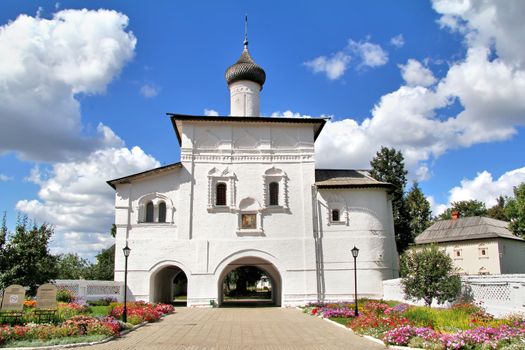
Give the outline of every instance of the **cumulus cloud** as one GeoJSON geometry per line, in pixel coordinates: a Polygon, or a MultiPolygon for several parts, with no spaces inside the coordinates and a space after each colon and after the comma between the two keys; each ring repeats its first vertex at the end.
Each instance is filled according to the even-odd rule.
{"type": "Polygon", "coordinates": [[[525,56],[523,48],[511,48],[508,43],[509,37],[517,43],[525,34],[525,25],[521,24],[521,12],[515,10],[524,6],[521,1],[495,2],[486,1],[482,3],[462,2],[435,1],[435,8],[445,17],[452,18],[459,23],[456,27],[447,25],[451,30],[462,30],[466,45],[465,57],[451,64],[442,78],[437,79],[430,70],[414,58],[399,67],[405,83],[396,90],[382,96],[373,108],[369,117],[361,121],[356,119],[333,120],[327,123],[317,142],[318,165],[322,167],[368,167],[369,162],[381,145],[398,148],[403,152],[412,178],[423,179],[430,177],[427,161],[439,157],[448,150],[465,147],[480,143],[507,140],[517,133],[517,127],[525,125],[525,56]],[[492,21],[513,23],[520,22],[515,28],[503,23],[496,32],[492,21]],[[461,108],[458,114],[456,108],[448,109],[455,102],[461,108]]]}
{"type": "Polygon", "coordinates": [[[402,34],[398,34],[390,39],[390,44],[397,48],[400,48],[404,46],[405,42],[404,38],[402,34]]]}
{"type": "MultiPolygon", "coordinates": [[[[53,236],[52,249],[54,253],[75,252],[84,257],[92,257],[102,249],[110,245],[112,241],[109,231],[114,220],[114,190],[107,185],[105,181],[143,171],[159,166],[159,162],[138,147],[130,149],[123,147],[107,147],[93,152],[81,160],[55,163],[49,169],[41,170],[38,166],[32,169],[29,180],[39,186],[38,199],[18,201],[15,208],[40,222],[48,222],[55,225],[55,235],[53,236]]],[[[110,129],[100,124],[99,128],[110,129]]]]}
{"type": "Polygon", "coordinates": [[[340,51],[328,57],[326,56],[320,56],[310,61],[303,63],[308,67],[315,73],[324,73],[331,80],[335,80],[340,78],[344,73],[348,65],[351,60],[351,56],[348,55],[341,51],[340,51]]]}
{"type": "Polygon", "coordinates": [[[88,154],[98,148],[109,146],[103,134],[87,135],[81,123],[80,107],[75,95],[80,93],[89,94],[104,93],[108,84],[118,75],[125,63],[133,57],[136,39],[132,33],[124,31],[128,23],[128,18],[119,12],[108,10],[65,10],[55,13],[51,19],[21,15],[16,19],[0,27],[0,112],[0,154],[11,151],[17,152],[23,159],[50,161],[70,159],[76,156],[88,154]]]}
{"type": "Polygon", "coordinates": [[[145,84],[139,89],[140,94],[146,98],[151,98],[157,96],[160,92],[160,88],[156,86],[149,84],[145,84]]]}
{"type": "Polygon", "coordinates": [[[355,54],[359,56],[361,60],[360,67],[376,67],[384,65],[388,62],[388,54],[380,45],[369,42],[368,39],[365,41],[361,41],[357,42],[350,39],[348,43],[348,46],[355,54]]]}
{"type": "Polygon", "coordinates": [[[436,79],[433,74],[428,68],[423,66],[420,62],[414,59],[409,59],[406,65],[399,65],[401,72],[403,78],[407,85],[412,86],[416,86],[418,85],[426,87],[431,85],[435,83],[436,79]]]}
{"type": "Polygon", "coordinates": [[[8,181],[13,180],[13,177],[12,176],[8,176],[4,174],[0,173],[0,182],[4,182],[8,181]]]}
{"type": "Polygon", "coordinates": [[[478,173],[476,177],[472,179],[463,179],[460,184],[449,191],[449,203],[456,201],[475,199],[483,202],[489,207],[498,204],[496,200],[500,195],[507,196],[512,196],[514,187],[525,181],[525,166],[505,173],[495,180],[489,171],[485,171],[478,173]]]}
{"type": "Polygon", "coordinates": [[[303,64],[315,73],[322,73],[326,75],[329,80],[336,80],[342,77],[349,66],[351,61],[356,57],[357,68],[382,66],[388,62],[388,54],[380,45],[371,43],[368,38],[364,41],[355,41],[350,39],[346,47],[339,51],[329,56],[319,56],[303,64]]]}
{"type": "Polygon", "coordinates": [[[207,116],[219,116],[219,112],[213,109],[209,109],[205,108],[204,111],[204,115],[207,116]]]}
{"type": "Polygon", "coordinates": [[[507,196],[513,196],[513,188],[524,182],[525,182],[525,167],[512,170],[505,173],[495,180],[489,171],[483,171],[479,173],[472,179],[463,179],[458,186],[453,187],[449,192],[448,200],[446,204],[441,203],[437,203],[433,197],[428,197],[434,215],[438,215],[445,211],[454,202],[468,200],[477,200],[485,203],[487,208],[491,207],[497,204],[497,199],[500,195],[507,196]]]}

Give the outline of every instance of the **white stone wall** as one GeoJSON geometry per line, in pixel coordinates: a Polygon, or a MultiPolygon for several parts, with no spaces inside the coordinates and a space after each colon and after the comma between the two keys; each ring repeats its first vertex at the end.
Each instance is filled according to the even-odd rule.
{"type": "MultiPolygon", "coordinates": [[[[491,314],[497,317],[502,317],[510,313],[514,313],[518,312],[525,313],[525,275],[512,275],[492,275],[462,276],[462,282],[469,287],[475,302],[480,303],[491,314]]],[[[405,298],[402,288],[401,279],[383,280],[383,300],[394,300],[417,305],[425,305],[422,301],[417,302],[405,298]]],[[[433,306],[439,306],[434,301],[433,306]]],[[[449,306],[448,302],[445,306],[449,306]]]]}
{"type": "Polygon", "coordinates": [[[233,83],[229,85],[230,93],[231,110],[230,115],[233,116],[249,116],[256,117],[260,116],[260,103],[259,94],[261,89],[260,85],[252,81],[242,80],[233,83]]]}
{"type": "Polygon", "coordinates": [[[323,267],[326,287],[326,298],[332,300],[350,299],[354,286],[354,277],[353,273],[354,265],[351,249],[355,246],[360,249],[357,260],[358,282],[358,293],[364,297],[381,298],[382,280],[398,277],[398,258],[395,244],[391,210],[386,189],[365,189],[321,189],[318,193],[318,207],[317,205],[319,245],[322,249],[321,263],[323,267]],[[333,209],[339,210],[341,221],[333,222],[330,215],[333,209]]]}
{"type": "Polygon", "coordinates": [[[124,284],[120,282],[112,281],[88,280],[54,280],[53,284],[60,288],[66,288],[74,292],[77,298],[84,301],[90,301],[110,298],[120,302],[123,301],[124,284]]]}
{"type": "Polygon", "coordinates": [[[356,244],[361,250],[358,262],[360,296],[380,296],[382,279],[397,277],[397,255],[394,242],[392,217],[390,203],[385,189],[321,191],[317,194],[312,188],[315,180],[313,131],[311,125],[258,122],[255,118],[253,123],[227,123],[204,121],[184,121],[182,128],[181,160],[183,167],[117,186],[116,203],[116,223],[117,227],[115,280],[123,281],[124,259],[121,252],[127,237],[131,251],[128,269],[128,292],[131,298],[154,301],[164,296],[159,289],[171,287],[163,283],[181,269],[188,277],[188,306],[208,306],[210,301],[220,302],[220,287],[224,272],[240,261],[249,261],[267,271],[279,290],[275,300],[282,305],[298,305],[321,298],[330,299],[353,299],[353,262],[349,249],[356,244]],[[160,197],[172,206],[168,223],[141,223],[141,205],[144,199],[160,197]],[[323,208],[334,199],[344,202],[348,209],[348,223],[344,225],[328,225],[323,208]],[[214,189],[217,182],[227,183],[227,206],[215,207],[214,189]],[[257,217],[257,228],[252,230],[240,230],[240,218],[243,213],[255,213],[257,217]],[[268,197],[268,185],[270,181],[278,181],[280,190],[279,205],[270,207],[268,197]],[[166,267],[175,268],[168,273],[166,267]]]}

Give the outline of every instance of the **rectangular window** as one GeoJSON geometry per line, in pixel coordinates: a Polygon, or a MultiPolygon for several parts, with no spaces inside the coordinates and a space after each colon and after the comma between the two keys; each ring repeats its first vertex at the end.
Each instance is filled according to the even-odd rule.
{"type": "Polygon", "coordinates": [[[242,214],[241,219],[241,229],[255,229],[257,228],[256,223],[256,214],[242,214]]]}

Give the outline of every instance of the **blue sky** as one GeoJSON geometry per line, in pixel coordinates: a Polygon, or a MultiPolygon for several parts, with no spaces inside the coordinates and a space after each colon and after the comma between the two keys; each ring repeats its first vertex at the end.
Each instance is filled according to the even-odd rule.
{"type": "Polygon", "coordinates": [[[332,117],[317,143],[318,167],[367,168],[369,160],[382,144],[404,151],[410,178],[418,180],[437,213],[453,200],[477,199],[491,205],[498,194],[511,195],[513,186],[525,181],[524,147],[525,143],[525,51],[519,41],[525,36],[525,25],[520,17],[525,5],[520,1],[488,1],[472,5],[467,1],[438,0],[433,1],[303,1],[299,7],[296,2],[202,1],[159,1],[152,3],[125,1],[3,1],[0,5],[0,159],[0,210],[6,210],[11,228],[19,212],[57,225],[53,246],[56,252],[74,251],[89,258],[112,242],[107,233],[112,221],[112,189],[105,184],[106,180],[179,160],[179,147],[166,112],[200,115],[208,113],[229,114],[229,97],[223,71],[236,61],[242,50],[245,12],[249,17],[249,46],[253,59],[264,68],[268,77],[261,95],[262,115],[332,117]]]}

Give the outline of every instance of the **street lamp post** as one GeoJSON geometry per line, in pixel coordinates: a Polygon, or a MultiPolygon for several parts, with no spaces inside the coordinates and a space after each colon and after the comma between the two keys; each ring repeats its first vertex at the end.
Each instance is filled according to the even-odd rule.
{"type": "Polygon", "coordinates": [[[354,246],[351,250],[352,255],[354,259],[354,283],[355,289],[354,293],[355,303],[355,315],[356,317],[359,316],[358,310],[357,291],[357,277],[356,260],[358,256],[359,252],[359,250],[358,248],[354,246]]]}
{"type": "Polygon", "coordinates": [[[128,243],[126,241],[126,245],[123,249],[123,251],[125,259],[125,265],[124,286],[124,297],[123,318],[123,322],[127,323],[127,276],[128,262],[128,258],[130,254],[131,249],[128,247],[128,243]]]}

